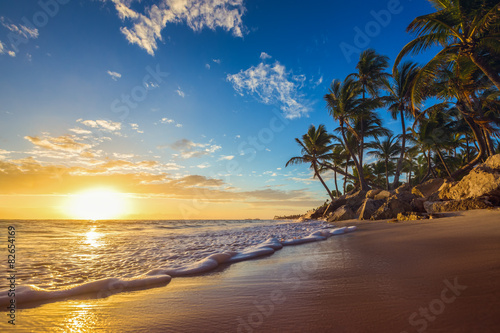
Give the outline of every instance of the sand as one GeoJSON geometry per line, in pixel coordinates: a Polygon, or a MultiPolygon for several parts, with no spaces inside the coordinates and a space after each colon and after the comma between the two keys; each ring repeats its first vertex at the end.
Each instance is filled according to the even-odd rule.
{"type": "Polygon", "coordinates": [[[458,212],[457,216],[431,220],[396,223],[348,221],[344,225],[357,225],[359,230],[350,234],[332,237],[325,241],[288,247],[268,257],[234,264],[202,276],[173,279],[170,284],[157,288],[121,293],[100,300],[88,296],[46,304],[32,304],[29,308],[17,309],[15,330],[2,319],[0,329],[16,332],[89,332],[93,331],[116,332],[405,332],[500,332],[500,210],[458,212]]]}

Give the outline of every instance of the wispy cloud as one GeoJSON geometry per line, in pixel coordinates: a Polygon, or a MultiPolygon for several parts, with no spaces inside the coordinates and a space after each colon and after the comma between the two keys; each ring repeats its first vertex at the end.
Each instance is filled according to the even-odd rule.
{"type": "Polygon", "coordinates": [[[145,132],[139,129],[139,125],[135,123],[131,123],[129,124],[132,129],[132,130],[136,131],[136,132],[141,134],[145,132]]]}
{"type": "Polygon", "coordinates": [[[175,125],[175,127],[179,128],[183,127],[183,125],[179,123],[176,123],[176,121],[172,119],[166,118],[162,118],[160,121],[161,124],[170,124],[175,125]]]}
{"type": "Polygon", "coordinates": [[[236,74],[231,74],[227,76],[227,81],[231,83],[236,91],[242,96],[246,94],[254,96],[262,103],[272,105],[277,105],[282,110],[286,117],[291,119],[298,118],[308,114],[310,110],[304,103],[303,97],[299,91],[302,87],[306,77],[302,75],[294,75],[290,72],[286,70],[287,69],[277,61],[272,65],[263,62],[246,70],[242,70],[236,74]]]}
{"type": "MultiPolygon", "coordinates": [[[[34,28],[30,28],[26,26],[21,24],[17,25],[10,22],[10,20],[2,16],[0,18],[0,24],[11,32],[19,36],[19,38],[23,40],[34,39],[38,38],[39,34],[38,29],[34,28]]],[[[15,57],[18,50],[15,44],[11,44],[13,50],[7,50],[4,44],[0,43],[0,54],[4,54],[6,53],[12,57],[15,57]]]]}
{"type": "Polygon", "coordinates": [[[43,136],[45,137],[33,136],[25,136],[24,138],[29,141],[36,146],[46,149],[51,150],[60,151],[77,152],[81,152],[92,147],[91,145],[86,143],[78,142],[76,137],[71,135],[66,135],[62,136],[56,137],[43,136]]]}
{"type": "Polygon", "coordinates": [[[197,158],[204,156],[209,155],[222,148],[221,146],[210,143],[212,142],[206,143],[196,143],[190,140],[186,139],[181,139],[168,146],[173,149],[180,152],[180,155],[173,155],[175,156],[179,156],[184,159],[197,158]]]}
{"type": "Polygon", "coordinates": [[[272,58],[270,55],[265,52],[261,52],[260,59],[264,60],[272,58]]]}
{"type": "Polygon", "coordinates": [[[122,75],[120,73],[108,70],[107,72],[108,76],[109,74],[112,80],[113,79],[114,81],[118,81],[116,80],[122,77],[122,75]]]}
{"type": "Polygon", "coordinates": [[[154,53],[157,48],[157,40],[162,40],[161,33],[168,23],[186,23],[193,31],[199,31],[205,28],[213,30],[220,28],[232,33],[234,36],[243,37],[243,28],[242,17],[245,11],[243,0],[157,0],[156,3],[144,9],[144,14],[137,12],[131,8],[132,1],[128,0],[111,0],[114,4],[119,16],[123,21],[127,20],[133,22],[131,27],[123,27],[120,29],[130,43],[136,44],[147,51],[150,55],[154,55],[154,53]]]}
{"type": "Polygon", "coordinates": [[[229,161],[230,160],[234,159],[235,156],[233,155],[222,155],[218,160],[218,161],[227,160],[229,161]]]}
{"type": "Polygon", "coordinates": [[[179,96],[183,98],[185,97],[185,94],[178,85],[178,89],[176,91],[179,96]]]}
{"type": "Polygon", "coordinates": [[[77,122],[89,127],[114,133],[115,134],[120,135],[120,132],[122,125],[121,123],[101,119],[95,120],[88,120],[78,119],[77,122]]]}

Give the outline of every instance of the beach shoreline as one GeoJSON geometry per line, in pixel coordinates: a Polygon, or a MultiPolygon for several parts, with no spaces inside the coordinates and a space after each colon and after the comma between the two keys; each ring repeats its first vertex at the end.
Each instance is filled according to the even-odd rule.
{"type": "MultiPolygon", "coordinates": [[[[336,223],[335,226],[354,225],[358,227],[356,232],[318,242],[284,248],[271,256],[220,267],[206,275],[173,279],[167,286],[122,293],[99,299],[82,297],[18,309],[15,331],[50,331],[61,329],[88,332],[98,330],[109,332],[306,332],[497,332],[500,327],[500,210],[457,211],[452,217],[429,220],[388,223],[384,221],[347,221],[336,223]]],[[[5,329],[6,322],[2,322],[0,326],[5,329]]]]}

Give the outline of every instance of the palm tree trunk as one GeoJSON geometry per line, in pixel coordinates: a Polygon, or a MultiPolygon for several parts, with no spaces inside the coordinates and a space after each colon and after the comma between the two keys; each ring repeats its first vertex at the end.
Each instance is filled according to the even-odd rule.
{"type": "Polygon", "coordinates": [[[489,134],[486,130],[482,129],[484,130],[482,131],[485,139],[485,142],[487,146],[488,153],[487,155],[488,157],[494,155],[493,143],[489,134]]]}
{"type": "Polygon", "coordinates": [[[402,135],[401,152],[400,156],[398,160],[393,183],[393,189],[395,189],[398,187],[399,183],[400,172],[402,167],[402,163],[404,158],[405,150],[406,136],[406,132],[404,114],[402,109],[400,109],[400,115],[402,127],[402,135]]]}
{"type": "Polygon", "coordinates": [[[312,163],[315,174],[318,178],[322,184],[325,188],[332,201],[334,201],[335,200],[331,192],[324,181],[323,181],[322,177],[321,177],[317,167],[316,162],[314,162],[312,163]]]}
{"type": "MultiPolygon", "coordinates": [[[[344,177],[343,192],[344,196],[346,193],[346,187],[347,181],[347,177],[344,177]]],[[[347,158],[346,163],[345,169],[345,173],[348,174],[348,168],[349,158],[347,158]]]]}
{"type": "Polygon", "coordinates": [[[390,190],[389,186],[388,165],[388,159],[385,159],[385,167],[386,173],[385,171],[386,179],[386,188],[388,192],[390,190]]]}
{"type": "Polygon", "coordinates": [[[334,179],[336,191],[336,197],[339,196],[339,192],[340,193],[338,188],[337,177],[337,173],[335,169],[334,172],[334,179]]]}
{"type": "Polygon", "coordinates": [[[481,130],[470,116],[465,116],[464,108],[457,102],[457,106],[460,112],[464,115],[464,119],[467,123],[471,129],[474,135],[474,137],[478,145],[478,153],[476,157],[471,161],[464,166],[453,173],[452,176],[455,179],[459,178],[469,172],[475,165],[481,161],[486,152],[486,144],[483,137],[481,130]]]}
{"type": "Polygon", "coordinates": [[[427,163],[427,172],[425,176],[420,180],[420,183],[422,183],[426,181],[431,174],[431,166],[430,151],[429,154],[426,154],[425,151],[423,152],[425,159],[426,157],[427,163]]]}
{"type": "Polygon", "coordinates": [[[453,179],[453,178],[449,169],[441,153],[439,148],[437,148],[436,151],[441,161],[442,162],[446,172],[447,172],[448,176],[453,179]]]}
{"type": "Polygon", "coordinates": [[[345,129],[344,131],[343,121],[340,121],[341,127],[341,133],[347,150],[351,156],[352,159],[358,172],[358,176],[360,184],[361,189],[362,191],[366,191],[370,190],[364,178],[364,171],[360,166],[359,162],[357,158],[350,147],[349,146],[347,139],[345,135],[345,129]]]}
{"type": "Polygon", "coordinates": [[[467,163],[471,162],[470,161],[469,143],[468,137],[466,133],[465,137],[466,141],[466,153],[467,163]]]}
{"type": "Polygon", "coordinates": [[[497,88],[499,91],[500,89],[500,77],[496,71],[492,69],[488,63],[486,62],[480,57],[473,53],[470,56],[471,59],[477,67],[479,67],[483,72],[493,83],[497,88]]]}

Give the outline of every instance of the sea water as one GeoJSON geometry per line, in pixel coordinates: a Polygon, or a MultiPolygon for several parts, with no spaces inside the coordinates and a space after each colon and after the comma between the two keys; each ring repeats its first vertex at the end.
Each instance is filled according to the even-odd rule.
{"type": "MultiPolygon", "coordinates": [[[[228,264],[270,254],[284,246],[323,240],[333,235],[353,231],[354,227],[332,229],[332,225],[321,221],[300,222],[265,220],[185,220],[153,221],[85,221],[63,220],[0,220],[0,236],[4,245],[0,250],[7,266],[8,244],[15,244],[15,269],[16,299],[17,303],[63,297],[90,292],[100,292],[108,290],[122,290],[169,282],[172,277],[205,273],[222,264],[228,264]],[[7,243],[8,227],[15,227],[15,241],[7,243]]],[[[9,279],[0,279],[0,304],[8,302],[9,279]]]]}

